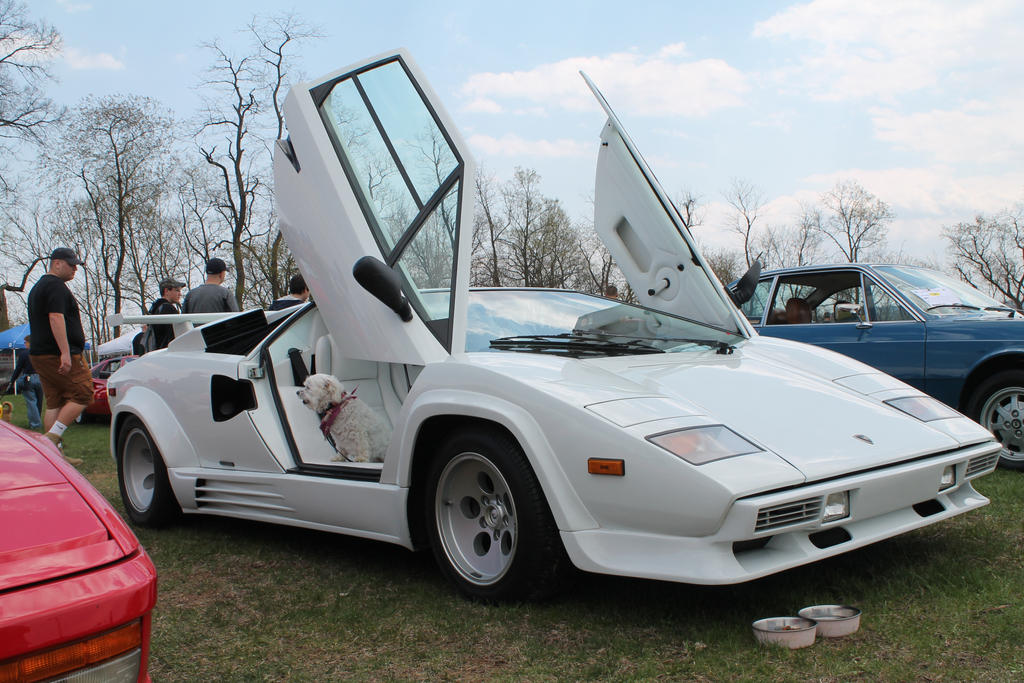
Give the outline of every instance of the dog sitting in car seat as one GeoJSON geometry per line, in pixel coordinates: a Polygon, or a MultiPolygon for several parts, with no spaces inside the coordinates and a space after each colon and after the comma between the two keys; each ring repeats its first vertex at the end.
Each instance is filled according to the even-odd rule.
{"type": "Polygon", "coordinates": [[[390,439],[390,430],[372,408],[356,397],[357,386],[348,391],[340,381],[331,375],[317,373],[307,377],[302,388],[296,393],[302,402],[320,417],[320,428],[326,438],[331,442],[338,454],[333,460],[355,462],[382,462],[390,439]]]}

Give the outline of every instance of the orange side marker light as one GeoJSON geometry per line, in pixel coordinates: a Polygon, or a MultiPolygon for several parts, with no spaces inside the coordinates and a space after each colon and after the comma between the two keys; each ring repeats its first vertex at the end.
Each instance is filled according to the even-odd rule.
{"type": "Polygon", "coordinates": [[[588,473],[593,474],[601,475],[624,476],[624,460],[620,459],[608,459],[590,458],[588,461],[588,473]]]}

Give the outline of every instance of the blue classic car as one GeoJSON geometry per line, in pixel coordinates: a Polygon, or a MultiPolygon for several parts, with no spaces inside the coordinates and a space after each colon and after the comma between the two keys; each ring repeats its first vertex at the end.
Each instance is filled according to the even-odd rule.
{"type": "Polygon", "coordinates": [[[894,265],[838,264],[775,270],[762,273],[740,308],[760,333],[823,346],[865,362],[916,387],[974,419],[994,433],[1004,445],[1000,465],[1024,471],[1024,315],[954,278],[926,268],[894,265]]]}

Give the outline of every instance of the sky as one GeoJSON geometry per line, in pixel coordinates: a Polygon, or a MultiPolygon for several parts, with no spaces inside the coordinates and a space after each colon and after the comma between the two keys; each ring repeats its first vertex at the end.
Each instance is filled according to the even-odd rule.
{"type": "Polygon", "coordinates": [[[250,18],[292,11],[324,36],[299,48],[297,65],[307,81],[399,46],[410,50],[467,139],[477,163],[503,181],[519,167],[537,170],[545,195],[558,198],[575,219],[588,220],[603,113],[577,72],[583,70],[596,82],[671,197],[695,193],[708,208],[697,238],[716,247],[741,245],[729,231],[725,194],[736,179],[756,186],[766,201],[760,220],[766,225],[794,225],[802,203],[815,202],[839,180],[854,180],[889,205],[896,217],[889,229],[889,248],[919,259],[943,262],[942,227],[1012,208],[1024,200],[1024,57],[1024,4],[1016,0],[943,1],[939,0],[815,0],[811,2],[632,2],[524,0],[506,4],[452,0],[443,3],[409,2],[180,0],[160,3],[114,0],[30,0],[30,13],[53,24],[63,34],[64,49],[54,68],[60,80],[49,92],[58,101],[71,107],[87,95],[138,94],[157,99],[185,120],[198,110],[198,85],[212,59],[200,45],[217,39],[228,50],[243,50],[250,18]]]}

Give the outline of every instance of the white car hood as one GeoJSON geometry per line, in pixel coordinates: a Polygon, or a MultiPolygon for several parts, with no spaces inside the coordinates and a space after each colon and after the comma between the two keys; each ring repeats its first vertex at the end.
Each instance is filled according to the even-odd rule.
{"type": "MultiPolygon", "coordinates": [[[[883,403],[879,399],[905,395],[921,395],[919,391],[848,358],[804,345],[757,338],[743,344],[730,356],[711,351],[579,360],[549,359],[559,368],[536,374],[546,390],[586,407],[623,427],[649,422],[651,435],[666,429],[659,421],[673,418],[703,416],[715,423],[724,424],[762,448],[783,458],[811,481],[887,465],[988,440],[992,435],[963,417],[924,423],[883,403]]],[[[511,365],[507,371],[522,378],[522,369],[511,365]]],[[[540,356],[533,356],[533,363],[541,364],[540,356]]]]}

